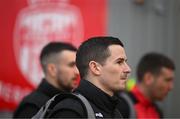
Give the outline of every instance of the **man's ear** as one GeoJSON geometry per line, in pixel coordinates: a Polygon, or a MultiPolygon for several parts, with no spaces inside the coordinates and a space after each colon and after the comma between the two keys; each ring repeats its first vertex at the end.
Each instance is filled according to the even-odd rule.
{"type": "Polygon", "coordinates": [[[52,77],[56,77],[57,71],[55,64],[51,63],[47,65],[47,70],[50,76],[51,75],[52,77]]]}
{"type": "Polygon", "coordinates": [[[98,63],[94,61],[90,61],[89,64],[89,68],[91,72],[95,75],[100,75],[101,73],[101,65],[98,63]]]}
{"type": "Polygon", "coordinates": [[[154,75],[152,73],[148,72],[144,74],[144,81],[146,85],[151,85],[154,81],[154,75]]]}

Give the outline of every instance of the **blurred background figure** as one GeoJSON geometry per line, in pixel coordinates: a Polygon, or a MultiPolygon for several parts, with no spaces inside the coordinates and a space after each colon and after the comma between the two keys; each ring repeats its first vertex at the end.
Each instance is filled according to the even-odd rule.
{"type": "Polygon", "coordinates": [[[174,75],[175,66],[172,60],[165,56],[161,54],[155,53],[148,53],[142,57],[137,67],[137,82],[136,84],[126,96],[128,96],[129,97],[124,98],[126,104],[119,105],[119,109],[123,111],[120,112],[125,115],[123,116],[126,118],[139,118],[137,119],[145,118],[161,119],[163,116],[162,112],[156,103],[156,101],[162,101],[173,87],[174,75]]]}
{"type": "Polygon", "coordinates": [[[76,55],[76,51],[77,49],[73,46],[69,44],[60,42],[51,42],[44,47],[40,55],[40,60],[42,68],[44,72],[45,76],[40,84],[37,89],[27,96],[22,101],[17,109],[14,114],[14,118],[29,118],[36,114],[41,107],[42,106],[46,103],[46,101],[53,97],[56,94],[64,92],[71,92],[74,87],[75,89],[76,85],[75,80],[76,80],[79,73],[75,63],[76,55]]]}

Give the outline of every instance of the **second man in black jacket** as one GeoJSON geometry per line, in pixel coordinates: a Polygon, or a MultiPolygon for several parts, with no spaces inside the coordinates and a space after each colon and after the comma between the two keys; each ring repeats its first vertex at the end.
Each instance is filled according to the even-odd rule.
{"type": "Polygon", "coordinates": [[[52,42],[48,44],[42,49],[42,51],[40,56],[40,60],[45,76],[45,77],[40,84],[37,89],[23,99],[22,101],[15,112],[13,117],[16,118],[30,118],[35,115],[44,104],[51,98],[55,95],[64,92],[71,92],[75,85],[74,82],[76,79],[79,73],[75,63],[76,53],[77,49],[73,46],[69,44],[60,42],[52,42]]]}

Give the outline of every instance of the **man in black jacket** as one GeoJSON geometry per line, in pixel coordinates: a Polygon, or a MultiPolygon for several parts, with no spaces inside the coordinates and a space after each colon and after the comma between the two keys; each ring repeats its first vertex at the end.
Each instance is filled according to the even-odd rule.
{"type": "MultiPolygon", "coordinates": [[[[124,48],[122,42],[118,38],[110,37],[93,37],[83,43],[79,48],[76,55],[76,64],[79,70],[81,78],[80,86],[74,91],[83,95],[90,103],[93,109],[95,114],[94,114],[96,118],[122,118],[121,113],[117,110],[116,106],[118,102],[118,98],[114,94],[119,91],[125,89],[125,83],[129,74],[131,70],[127,63],[127,59],[124,48]]],[[[58,118],[87,118],[87,114],[82,103],[76,100],[71,98],[67,98],[57,104],[53,109],[49,117],[58,118]]]]}
{"type": "Polygon", "coordinates": [[[75,80],[76,80],[79,73],[75,64],[76,54],[77,49],[73,46],[69,44],[65,43],[57,42],[52,42],[48,44],[42,49],[40,56],[41,65],[45,75],[45,77],[40,84],[36,90],[34,91],[29,95],[24,98],[15,112],[13,116],[15,118],[29,118],[35,115],[42,106],[51,98],[56,94],[63,92],[71,92],[71,91],[75,86],[75,80]]]}

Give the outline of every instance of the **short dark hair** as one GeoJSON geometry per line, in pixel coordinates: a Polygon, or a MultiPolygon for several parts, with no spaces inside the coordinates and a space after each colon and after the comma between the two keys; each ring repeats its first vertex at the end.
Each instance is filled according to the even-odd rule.
{"type": "Polygon", "coordinates": [[[138,81],[142,81],[145,73],[149,72],[155,75],[158,75],[160,72],[162,68],[167,68],[173,70],[175,70],[175,66],[172,60],[170,59],[166,56],[162,54],[156,53],[152,53],[154,52],[150,53],[149,53],[143,56],[139,62],[137,68],[137,77],[138,81]]]}
{"type": "Polygon", "coordinates": [[[40,55],[40,60],[42,68],[45,73],[46,69],[46,66],[50,60],[48,59],[52,58],[50,59],[55,59],[55,56],[56,54],[61,52],[65,50],[73,51],[77,51],[77,49],[72,45],[68,43],[58,42],[51,42],[49,43],[45,46],[43,48],[40,55]]]}
{"type": "Polygon", "coordinates": [[[111,55],[109,51],[108,46],[113,45],[119,45],[123,47],[124,47],[123,43],[117,38],[108,36],[101,36],[97,37],[93,37],[82,43],[79,48],[76,55],[76,63],[77,67],[79,70],[81,78],[85,78],[87,76],[88,70],[88,65],[91,60],[95,61],[101,64],[102,66],[105,61],[106,61],[107,57],[109,57],[111,55]]]}

